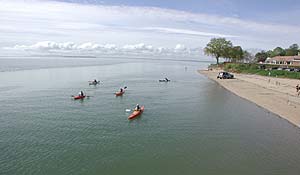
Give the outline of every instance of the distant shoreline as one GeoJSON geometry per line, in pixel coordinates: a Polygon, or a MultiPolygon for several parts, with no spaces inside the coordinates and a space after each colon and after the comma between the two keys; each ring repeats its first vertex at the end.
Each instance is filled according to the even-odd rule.
{"type": "Polygon", "coordinates": [[[300,84],[300,80],[278,78],[261,76],[257,75],[243,74],[234,74],[235,79],[217,79],[217,75],[220,70],[198,70],[199,73],[205,75],[210,79],[216,82],[231,92],[264,108],[286,120],[292,124],[300,128],[300,97],[296,95],[295,85],[300,84]]]}

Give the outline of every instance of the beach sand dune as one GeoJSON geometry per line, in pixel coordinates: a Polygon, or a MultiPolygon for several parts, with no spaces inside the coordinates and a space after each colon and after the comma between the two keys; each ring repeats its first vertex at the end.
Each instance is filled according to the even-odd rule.
{"type": "Polygon", "coordinates": [[[248,100],[274,113],[287,120],[296,126],[300,127],[300,98],[297,94],[295,87],[298,84],[300,84],[300,80],[279,78],[259,76],[260,75],[240,74],[234,74],[235,79],[217,79],[217,75],[220,70],[199,70],[198,72],[205,75],[209,78],[215,81],[221,85],[228,90],[239,96],[248,100]]]}

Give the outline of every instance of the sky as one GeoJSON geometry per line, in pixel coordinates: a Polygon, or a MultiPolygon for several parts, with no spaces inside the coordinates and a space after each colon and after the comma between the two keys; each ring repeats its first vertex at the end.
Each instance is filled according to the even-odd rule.
{"type": "Polygon", "coordinates": [[[139,53],[172,54],[193,54],[204,48],[211,38],[222,37],[232,41],[234,45],[239,45],[246,49],[261,49],[265,50],[272,49],[278,46],[286,48],[294,43],[300,44],[300,25],[299,21],[300,11],[300,5],[299,0],[247,0],[147,0],[51,0],[0,0],[0,53],[9,50],[36,51],[80,51],[84,50],[109,53],[125,53],[134,52],[139,53]]]}

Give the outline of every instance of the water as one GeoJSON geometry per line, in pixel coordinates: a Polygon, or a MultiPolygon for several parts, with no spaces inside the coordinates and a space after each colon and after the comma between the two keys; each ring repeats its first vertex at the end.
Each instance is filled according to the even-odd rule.
{"type": "Polygon", "coordinates": [[[280,118],[257,106],[234,95],[205,77],[198,74],[196,70],[207,66],[207,63],[169,60],[164,61],[135,59],[107,60],[97,62],[98,66],[80,67],[66,67],[71,64],[65,64],[62,68],[40,69],[27,70],[21,67],[22,71],[0,72],[0,151],[0,174],[73,174],[102,174],[106,175],[119,174],[150,174],[207,174],[211,175],[236,174],[250,175],[257,174],[271,175],[280,174],[298,175],[300,171],[300,133],[299,129],[280,118]],[[132,121],[127,120],[129,113],[125,110],[134,108],[136,103],[146,106],[142,116],[132,121]],[[80,101],[73,101],[70,96],[76,94],[83,89],[91,98],[80,101]],[[121,86],[129,86],[123,97],[116,98],[113,93],[121,86]],[[89,86],[87,81],[95,78],[102,80],[103,84],[99,86],[89,86]],[[171,79],[171,83],[159,83],[157,80],[166,76],[171,79]]]}

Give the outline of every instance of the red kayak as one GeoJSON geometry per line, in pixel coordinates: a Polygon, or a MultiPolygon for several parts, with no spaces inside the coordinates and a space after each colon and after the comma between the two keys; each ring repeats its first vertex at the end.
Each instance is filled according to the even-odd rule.
{"type": "Polygon", "coordinates": [[[142,106],[139,111],[135,111],[127,118],[130,120],[135,118],[139,116],[143,113],[144,109],[144,106],[142,106]]]}
{"type": "Polygon", "coordinates": [[[122,96],[125,92],[126,91],[119,92],[121,91],[115,93],[116,96],[122,96]]]}
{"type": "Polygon", "coordinates": [[[74,100],[83,99],[87,96],[74,96],[74,98],[73,96],[74,100]]]}

